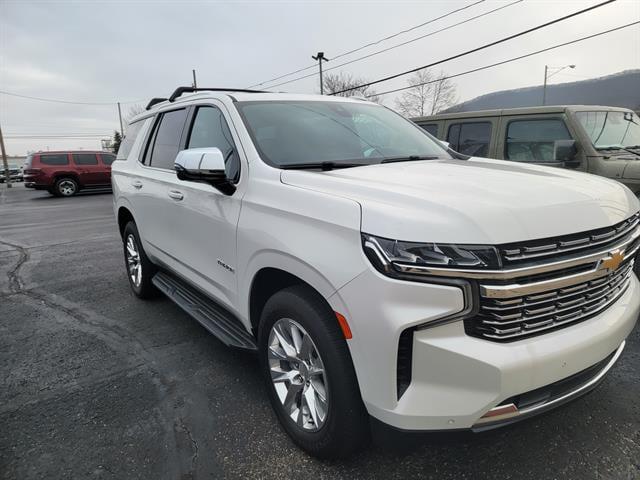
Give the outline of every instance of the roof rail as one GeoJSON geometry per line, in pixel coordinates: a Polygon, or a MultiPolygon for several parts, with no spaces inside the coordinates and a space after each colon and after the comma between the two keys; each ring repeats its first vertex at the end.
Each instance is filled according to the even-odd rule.
{"type": "Polygon", "coordinates": [[[145,108],[145,110],[149,110],[155,105],[159,103],[161,103],[167,100],[167,98],[163,98],[155,97],[157,98],[152,98],[145,108]]]}
{"type": "Polygon", "coordinates": [[[168,100],[169,102],[173,102],[184,93],[190,93],[202,91],[240,92],[249,93],[265,93],[264,91],[244,89],[226,88],[206,88],[186,87],[178,87],[171,95],[168,100]]]}

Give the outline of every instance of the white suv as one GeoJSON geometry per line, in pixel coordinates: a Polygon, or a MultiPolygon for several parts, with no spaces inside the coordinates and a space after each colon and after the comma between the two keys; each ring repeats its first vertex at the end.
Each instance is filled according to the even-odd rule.
{"type": "Polygon", "coordinates": [[[614,181],[572,171],[494,160],[462,157],[395,112],[371,102],[335,97],[181,88],[168,99],[153,99],[146,112],[132,119],[112,170],[115,210],[123,240],[129,280],[134,293],[143,299],[161,291],[227,345],[257,351],[272,405],[284,428],[299,446],[320,457],[346,456],[367,441],[370,416],[401,430],[485,429],[500,426],[559,405],[594,388],[618,358],[639,314],[639,284],[632,267],[640,242],[639,200],[624,186],[614,181]]]}

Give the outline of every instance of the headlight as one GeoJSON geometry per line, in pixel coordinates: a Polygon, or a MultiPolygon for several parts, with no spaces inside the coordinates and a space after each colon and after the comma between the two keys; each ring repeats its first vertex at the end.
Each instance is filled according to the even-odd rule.
{"type": "Polygon", "coordinates": [[[433,268],[484,269],[499,269],[501,265],[499,254],[496,248],[492,246],[447,244],[441,243],[421,243],[400,241],[383,238],[367,234],[362,234],[363,244],[365,252],[376,268],[386,274],[400,273],[402,270],[406,273],[419,273],[420,267],[433,268]]]}

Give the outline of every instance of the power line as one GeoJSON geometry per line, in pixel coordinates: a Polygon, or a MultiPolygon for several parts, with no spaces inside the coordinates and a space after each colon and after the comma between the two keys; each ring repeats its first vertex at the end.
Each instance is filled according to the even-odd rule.
{"type": "MultiPolygon", "coordinates": [[[[68,104],[83,105],[91,105],[95,106],[104,105],[115,106],[118,102],[86,102],[70,101],[55,99],[31,96],[19,94],[14,93],[0,90],[0,94],[33,100],[49,102],[56,103],[68,104]]],[[[135,100],[133,101],[121,102],[119,103],[125,104],[129,104],[142,102],[144,100],[135,100]]]]}
{"type": "MultiPolygon", "coordinates": [[[[431,19],[420,24],[409,28],[372,42],[331,57],[334,60],[375,45],[403,34],[417,29],[458,12],[472,7],[480,3],[482,3],[487,0],[478,0],[478,1],[463,7],[451,11],[438,17],[431,19]]],[[[248,88],[252,88],[276,81],[281,79],[316,67],[316,65],[314,64],[279,76],[247,87],[248,88]]]]}
{"type": "Polygon", "coordinates": [[[432,67],[485,49],[505,42],[569,19],[612,3],[617,0],[606,0],[606,1],[562,17],[556,19],[495,41],[453,56],[425,65],[379,79],[336,92],[330,95],[336,95],[354,90],[360,90],[364,88],[409,74],[423,69],[432,67]]]}
{"type": "MultiPolygon", "coordinates": [[[[486,16],[521,2],[525,0],[515,0],[515,1],[488,11],[482,13],[464,20],[447,26],[442,28],[414,38],[386,48],[345,62],[326,69],[325,71],[330,71],[380,54],[423,39],[430,36],[434,35],[472,21],[486,16]]],[[[273,88],[307,78],[314,76],[316,74],[314,73],[288,80],[265,88],[273,88]]]]}
{"type": "Polygon", "coordinates": [[[565,46],[573,44],[603,35],[639,24],[640,24],[640,21],[636,21],[631,23],[577,39],[559,44],[539,50],[488,65],[463,72],[438,78],[438,79],[386,91],[377,93],[374,95],[365,95],[365,97],[384,95],[410,89],[416,87],[425,85],[448,79],[454,78],[484,70],[519,60],[565,46]]]}

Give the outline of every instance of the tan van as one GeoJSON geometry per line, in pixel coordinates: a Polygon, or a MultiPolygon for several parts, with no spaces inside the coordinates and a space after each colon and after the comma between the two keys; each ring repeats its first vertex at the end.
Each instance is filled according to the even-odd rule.
{"type": "Polygon", "coordinates": [[[411,119],[433,136],[448,143],[453,150],[470,156],[485,157],[575,169],[621,181],[636,193],[640,193],[640,119],[633,111],[621,108],[601,106],[544,106],[445,114],[411,119]]]}

